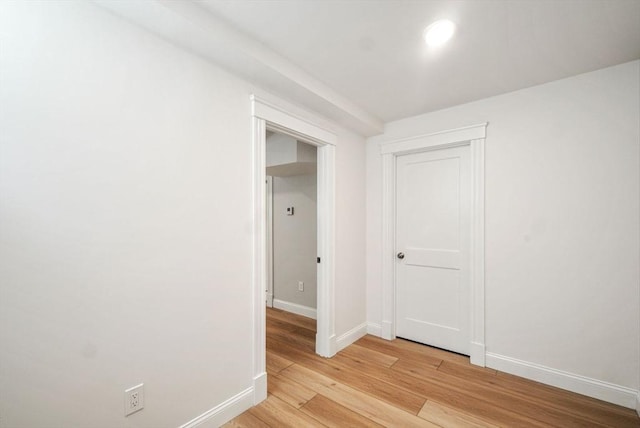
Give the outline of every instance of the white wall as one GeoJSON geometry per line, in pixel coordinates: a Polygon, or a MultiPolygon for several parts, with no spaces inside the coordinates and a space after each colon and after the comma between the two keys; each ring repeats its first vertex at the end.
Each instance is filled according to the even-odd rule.
{"type": "Polygon", "coordinates": [[[274,299],[302,306],[316,310],[317,303],[317,176],[314,174],[283,177],[273,177],[273,289],[274,299]],[[304,281],[304,291],[300,292],[298,288],[298,281],[304,281]],[[289,207],[294,207],[294,215],[290,216],[285,210],[289,207]]]}
{"type": "MultiPolygon", "coordinates": [[[[366,206],[366,190],[364,177],[366,173],[366,145],[362,144],[342,144],[336,148],[336,206],[345,208],[336,213],[335,238],[336,245],[335,258],[335,304],[336,312],[335,317],[336,333],[339,348],[358,336],[348,334],[355,331],[364,333],[366,329],[366,248],[364,244],[366,237],[366,223],[364,206],[366,206]],[[349,205],[357,209],[348,210],[349,205]],[[362,212],[358,207],[363,207],[362,212]]],[[[344,133],[341,138],[356,140],[360,138],[354,134],[344,133]]]]}
{"type": "Polygon", "coordinates": [[[290,136],[278,133],[272,133],[266,137],[266,166],[268,171],[269,167],[301,162],[317,163],[317,147],[297,140],[290,136]]]}
{"type": "MultiPolygon", "coordinates": [[[[250,96],[257,88],[87,2],[10,2],[0,2],[0,322],[0,424],[9,427],[63,426],[102,427],[176,427],[252,387],[251,190],[250,96]],[[123,415],[123,389],[145,382],[146,409],[125,419],[123,415]]],[[[364,141],[358,136],[336,128],[338,139],[336,224],[339,230],[354,232],[339,240],[336,263],[336,293],[358,298],[355,312],[348,303],[337,303],[338,334],[364,321],[364,258],[347,259],[344,255],[364,253],[364,141]],[[345,196],[360,191],[354,199],[345,196]]]]}
{"type": "MultiPolygon", "coordinates": [[[[489,353],[613,384],[620,387],[625,400],[638,388],[638,369],[640,340],[638,299],[640,276],[639,232],[640,154],[639,61],[618,66],[436,112],[387,124],[384,135],[368,139],[367,163],[368,197],[367,269],[368,299],[367,313],[371,331],[375,332],[381,323],[381,166],[378,151],[382,142],[485,122],[489,122],[486,144],[486,348],[489,353]]],[[[597,389],[609,388],[596,382],[597,389]]]]}

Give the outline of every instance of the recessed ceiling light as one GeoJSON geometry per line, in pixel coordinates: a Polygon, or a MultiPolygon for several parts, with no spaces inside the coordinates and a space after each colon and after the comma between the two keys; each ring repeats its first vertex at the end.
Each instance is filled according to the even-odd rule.
{"type": "Polygon", "coordinates": [[[453,35],[455,31],[455,24],[449,20],[443,19],[444,20],[439,20],[433,23],[426,28],[424,32],[424,38],[428,46],[433,47],[437,47],[441,46],[449,40],[453,35]]]}

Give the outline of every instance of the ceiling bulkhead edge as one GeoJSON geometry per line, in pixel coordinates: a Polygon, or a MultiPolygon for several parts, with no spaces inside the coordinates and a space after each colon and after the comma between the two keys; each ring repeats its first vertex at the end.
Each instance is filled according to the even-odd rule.
{"type": "Polygon", "coordinates": [[[125,1],[93,0],[94,3],[159,36],[186,50],[193,52],[262,87],[316,112],[365,137],[377,135],[383,132],[384,126],[382,121],[277,53],[190,0],[177,1],[165,0],[125,1]]]}

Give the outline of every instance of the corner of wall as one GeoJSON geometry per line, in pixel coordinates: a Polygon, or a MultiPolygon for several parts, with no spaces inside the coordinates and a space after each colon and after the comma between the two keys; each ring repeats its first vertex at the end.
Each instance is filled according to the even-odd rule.
{"type": "Polygon", "coordinates": [[[381,325],[376,323],[371,322],[367,322],[367,334],[370,334],[379,337],[383,336],[382,335],[382,329],[381,325]]]}
{"type": "Polygon", "coordinates": [[[263,401],[267,398],[267,374],[268,373],[264,372],[254,378],[254,383],[253,405],[256,405],[263,401]]]}
{"type": "Polygon", "coordinates": [[[345,333],[340,336],[336,340],[336,348],[338,352],[343,349],[352,344],[367,334],[368,326],[366,322],[357,326],[345,333]]]}
{"type": "Polygon", "coordinates": [[[316,354],[322,357],[326,358],[330,358],[334,356],[338,352],[337,345],[337,339],[335,334],[329,336],[327,340],[328,341],[325,345],[319,341],[319,337],[316,333],[316,354]]]}

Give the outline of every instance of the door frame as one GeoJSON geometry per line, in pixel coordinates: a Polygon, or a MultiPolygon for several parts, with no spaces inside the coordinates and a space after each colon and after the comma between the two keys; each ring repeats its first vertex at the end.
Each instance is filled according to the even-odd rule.
{"type": "Polygon", "coordinates": [[[470,245],[470,334],[470,360],[473,365],[485,366],[485,296],[484,253],[484,149],[487,123],[402,139],[381,144],[380,151],[382,162],[382,228],[383,232],[382,249],[382,337],[389,340],[396,339],[396,261],[395,256],[396,248],[396,156],[466,145],[470,146],[471,178],[471,207],[470,220],[471,224],[470,245]]]}
{"type": "Polygon", "coordinates": [[[266,307],[273,307],[274,292],[273,287],[273,205],[273,176],[266,176],[265,182],[266,186],[266,208],[266,229],[265,233],[266,245],[266,263],[266,307]]]}
{"type": "Polygon", "coordinates": [[[317,234],[318,257],[322,260],[317,266],[317,318],[316,353],[324,357],[331,357],[336,354],[336,345],[334,303],[335,212],[335,145],[338,139],[335,134],[296,114],[285,107],[272,103],[251,94],[253,173],[252,182],[253,204],[252,231],[253,239],[252,254],[253,325],[254,337],[253,358],[254,380],[254,405],[267,398],[266,349],[266,319],[265,290],[267,270],[266,241],[266,131],[268,130],[288,135],[317,147],[317,234]]]}

